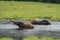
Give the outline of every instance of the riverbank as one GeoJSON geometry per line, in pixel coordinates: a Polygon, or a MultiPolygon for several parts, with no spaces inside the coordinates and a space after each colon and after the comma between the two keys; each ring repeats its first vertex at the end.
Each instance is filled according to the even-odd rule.
{"type": "Polygon", "coordinates": [[[27,20],[31,20],[36,18],[43,19],[48,19],[56,21],[60,21],[60,14],[59,16],[60,12],[60,4],[47,3],[37,2],[22,2],[8,1],[0,1],[0,19],[3,20],[12,20],[10,19],[14,20],[18,19],[27,20]]]}

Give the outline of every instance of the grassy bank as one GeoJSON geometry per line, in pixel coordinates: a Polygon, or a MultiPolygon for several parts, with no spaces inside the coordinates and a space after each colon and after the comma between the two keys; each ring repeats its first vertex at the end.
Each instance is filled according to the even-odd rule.
{"type": "Polygon", "coordinates": [[[57,39],[46,37],[47,38],[43,38],[45,37],[39,38],[35,36],[30,36],[23,39],[24,40],[60,40],[59,38],[57,39]]]}
{"type": "MultiPolygon", "coordinates": [[[[28,36],[22,39],[25,40],[60,40],[60,38],[55,38],[57,39],[48,37],[44,38],[46,37],[39,38],[36,36],[28,36]]],[[[14,40],[16,39],[10,38],[0,38],[0,40],[14,40]]]]}
{"type": "Polygon", "coordinates": [[[60,21],[60,4],[57,4],[47,3],[33,2],[14,2],[12,1],[8,2],[10,1],[5,2],[7,1],[3,2],[5,1],[0,1],[0,19],[18,19],[27,20],[31,20],[35,18],[45,18],[53,20],[60,21]]]}
{"type": "Polygon", "coordinates": [[[12,38],[0,38],[0,40],[15,40],[12,38]]]}

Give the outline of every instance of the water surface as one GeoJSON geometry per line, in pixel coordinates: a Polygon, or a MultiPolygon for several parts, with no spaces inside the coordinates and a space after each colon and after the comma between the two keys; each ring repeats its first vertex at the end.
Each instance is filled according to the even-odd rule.
{"type": "Polygon", "coordinates": [[[0,24],[0,38],[5,37],[11,37],[17,39],[15,40],[21,39],[21,40],[26,36],[32,36],[30,35],[41,37],[47,37],[60,38],[60,22],[51,22],[51,25],[33,25],[34,27],[34,29],[29,29],[19,30],[14,30],[19,27],[18,26],[10,23],[8,24],[0,24]]]}

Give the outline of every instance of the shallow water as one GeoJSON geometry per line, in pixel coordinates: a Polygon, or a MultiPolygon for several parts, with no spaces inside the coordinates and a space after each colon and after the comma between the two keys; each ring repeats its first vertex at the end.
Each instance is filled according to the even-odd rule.
{"type": "Polygon", "coordinates": [[[10,23],[11,24],[0,24],[0,38],[5,37],[11,37],[17,40],[21,39],[21,40],[26,36],[32,36],[30,35],[41,37],[47,37],[60,38],[60,22],[51,22],[51,25],[33,25],[34,27],[34,29],[29,29],[19,30],[14,30],[19,27],[18,26],[10,23]]]}

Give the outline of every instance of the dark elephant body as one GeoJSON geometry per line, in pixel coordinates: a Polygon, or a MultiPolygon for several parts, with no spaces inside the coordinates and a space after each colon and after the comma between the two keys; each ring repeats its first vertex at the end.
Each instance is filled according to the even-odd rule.
{"type": "Polygon", "coordinates": [[[50,25],[51,23],[47,20],[33,20],[31,23],[35,25],[50,25]]]}

